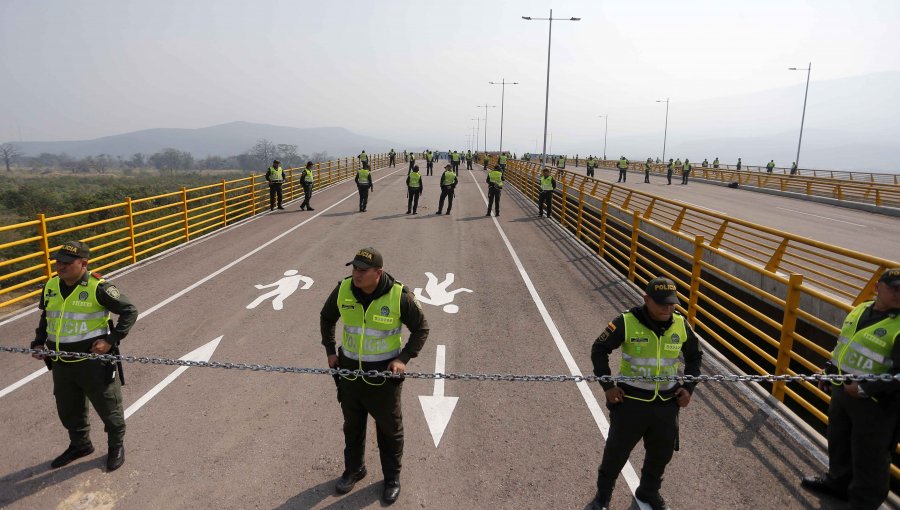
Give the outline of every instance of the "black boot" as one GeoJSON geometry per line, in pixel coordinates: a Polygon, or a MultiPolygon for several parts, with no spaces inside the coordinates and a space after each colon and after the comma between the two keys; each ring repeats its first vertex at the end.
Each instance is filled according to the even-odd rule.
{"type": "Polygon", "coordinates": [[[58,468],[67,465],[77,459],[91,454],[94,452],[94,448],[90,442],[89,444],[76,447],[70,446],[60,455],[51,462],[51,468],[58,468]]]}

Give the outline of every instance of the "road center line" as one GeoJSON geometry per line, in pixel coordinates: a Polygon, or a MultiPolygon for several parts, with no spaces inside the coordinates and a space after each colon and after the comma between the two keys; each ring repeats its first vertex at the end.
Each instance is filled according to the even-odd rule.
{"type": "Polygon", "coordinates": [[[868,225],[859,224],[820,215],[808,213],[787,208],[779,207],[775,208],[791,212],[815,217],[837,222],[844,223],[855,226],[866,228],[868,225]]]}
{"type": "MultiPolygon", "coordinates": [[[[576,376],[583,375],[534,286],[528,274],[496,217],[490,216],[512,258],[527,289],[555,343],[571,375],[576,376]]],[[[609,428],[609,423],[604,415],[596,398],[585,381],[581,381],[576,384],[594,420],[605,440],[608,438],[609,428]]],[[[639,484],[639,478],[629,460],[622,469],[622,474],[633,495],[639,484]]],[[[476,183],[476,187],[481,195],[486,206],[488,201],[480,185],[476,183]]],[[[635,498],[635,503],[643,510],[650,508],[635,498]]]]}

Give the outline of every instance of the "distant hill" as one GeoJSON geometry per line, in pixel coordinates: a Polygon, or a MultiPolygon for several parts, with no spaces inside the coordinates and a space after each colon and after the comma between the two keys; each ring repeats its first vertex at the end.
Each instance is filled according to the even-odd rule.
{"type": "Polygon", "coordinates": [[[148,155],[170,148],[189,152],[199,159],[212,155],[227,157],[247,152],[259,139],[266,139],[273,143],[297,145],[299,154],[310,154],[323,151],[333,156],[357,155],[362,149],[370,153],[385,152],[392,148],[402,150],[403,144],[356,134],[339,127],[299,128],[242,122],[232,122],[225,124],[195,129],[155,128],[89,140],[40,142],[36,141],[16,142],[26,156],[35,156],[41,153],[66,154],[78,158],[101,154],[128,157],[138,152],[148,155]]]}

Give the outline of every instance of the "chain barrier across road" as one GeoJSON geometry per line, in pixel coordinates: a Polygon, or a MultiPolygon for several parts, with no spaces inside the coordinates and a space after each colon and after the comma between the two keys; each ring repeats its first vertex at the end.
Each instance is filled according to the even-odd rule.
{"type": "Polygon", "coordinates": [[[854,381],[900,381],[900,374],[815,374],[778,375],[772,374],[750,375],[740,374],[655,376],[616,376],[524,374],[491,374],[406,372],[397,375],[389,371],[336,369],[328,368],[311,368],[228,362],[210,362],[152,357],[86,353],[14,347],[0,345],[0,352],[19,353],[71,359],[94,359],[103,361],[175,366],[213,368],[299,374],[378,377],[415,379],[478,381],[529,382],[635,382],[641,381],[694,383],[715,382],[752,382],[763,383],[808,381],[813,382],[837,382],[846,383],[854,381]]]}

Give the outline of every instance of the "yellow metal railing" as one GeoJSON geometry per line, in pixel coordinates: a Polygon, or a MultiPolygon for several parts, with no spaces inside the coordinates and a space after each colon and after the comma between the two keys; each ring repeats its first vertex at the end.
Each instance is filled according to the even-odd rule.
{"type": "MultiPolygon", "coordinates": [[[[643,193],[567,171],[556,170],[557,192],[554,196],[554,219],[590,248],[640,286],[658,275],[671,278],[688,293],[682,295],[683,311],[692,326],[720,350],[739,361],[750,373],[779,375],[817,372],[830,357],[843,316],[856,304],[872,298],[877,277],[887,268],[900,267],[900,262],[867,255],[732,218],[686,204],[643,193]]],[[[806,381],[792,388],[782,382],[771,385],[771,396],[782,402],[790,401],[821,423],[827,423],[828,395],[806,381]]],[[[504,178],[535,203],[539,192],[539,165],[515,160],[509,164],[504,178]]],[[[891,471],[900,478],[900,472],[895,465],[891,471]]]]}
{"type": "MultiPolygon", "coordinates": [[[[126,198],[121,202],[97,208],[48,217],[39,213],[36,220],[0,227],[0,239],[6,240],[0,246],[0,309],[31,299],[40,294],[42,284],[54,275],[52,255],[66,239],[79,239],[92,247],[91,270],[101,272],[124,267],[176,245],[268,210],[268,184],[262,176],[253,175],[244,178],[212,184],[139,199],[126,198]]],[[[359,165],[357,158],[344,158],[314,164],[314,189],[318,190],[353,177],[359,165]]],[[[301,196],[302,192],[298,169],[289,168],[283,188],[285,202],[301,196]]],[[[387,166],[388,154],[370,155],[373,168],[387,166]]]]}

